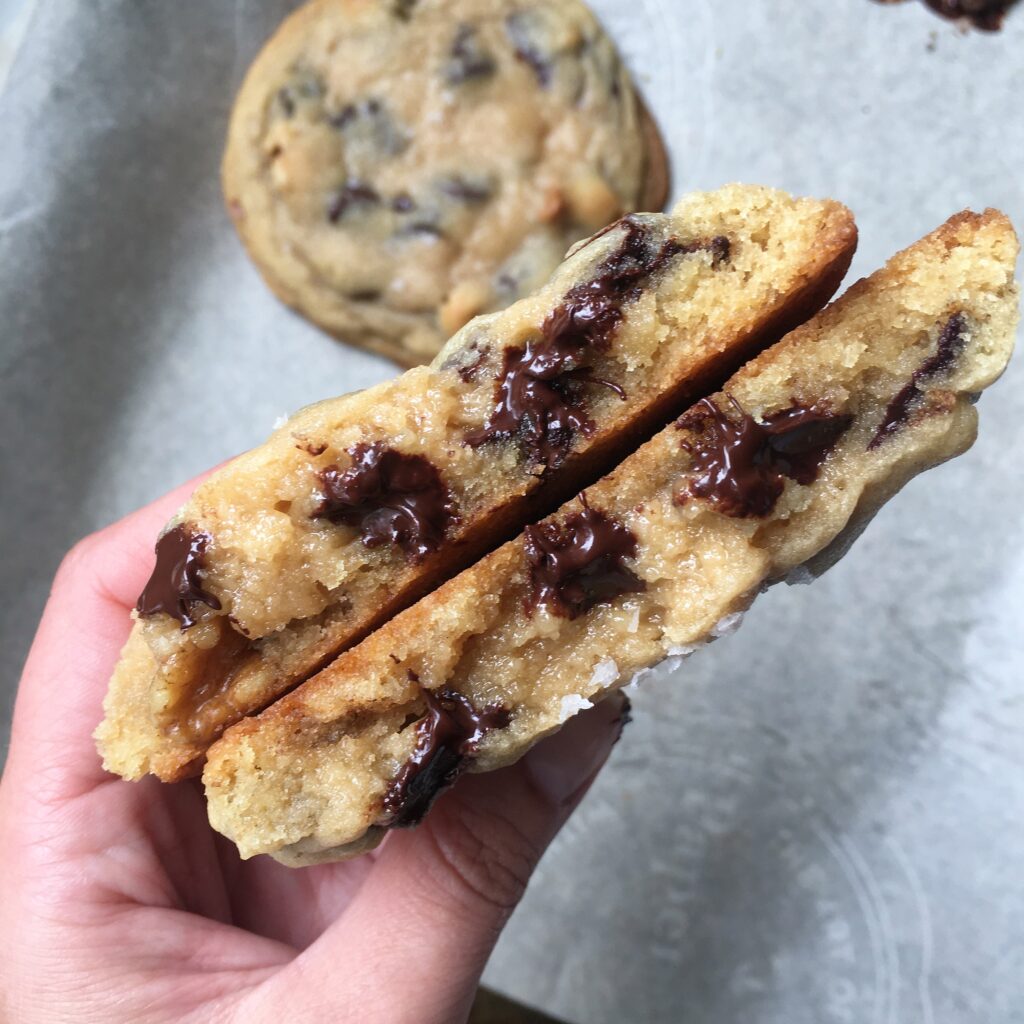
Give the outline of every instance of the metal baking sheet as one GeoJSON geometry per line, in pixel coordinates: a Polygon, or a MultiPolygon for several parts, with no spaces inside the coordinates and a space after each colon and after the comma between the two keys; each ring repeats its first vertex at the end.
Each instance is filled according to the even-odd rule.
{"type": "MultiPolygon", "coordinates": [[[[636,717],[590,797],[548,854],[486,972],[488,984],[579,1024],[741,1022],[895,1024],[1024,1021],[1024,728],[1022,599],[1024,595],[1024,481],[1015,455],[1024,449],[1024,359],[981,401],[982,437],[969,455],[918,480],[879,515],[850,555],[813,588],[779,588],[759,600],[740,633],[653,680],[636,695],[636,717]]],[[[292,4],[284,1],[0,0],[0,394],[3,608],[0,625],[4,743],[15,682],[56,563],[73,540],[264,437],[277,416],[318,398],[372,384],[395,372],[388,364],[334,342],[277,304],[247,261],[221,208],[216,171],[230,103],[248,60],[292,4]]],[[[670,145],[676,193],[742,179],[842,199],[855,210],[863,235],[853,274],[862,274],[963,206],[999,206],[1024,226],[1024,8],[1011,15],[1002,34],[962,33],[914,2],[894,6],[851,0],[592,0],[637,75],[670,145]]]]}

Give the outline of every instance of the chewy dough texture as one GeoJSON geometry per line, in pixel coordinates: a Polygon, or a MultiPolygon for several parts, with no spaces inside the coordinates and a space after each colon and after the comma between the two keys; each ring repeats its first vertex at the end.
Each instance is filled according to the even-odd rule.
{"type": "Polygon", "coordinates": [[[204,776],[212,825],[235,842],[244,857],[266,852],[293,866],[348,856],[373,846],[390,826],[415,824],[434,795],[462,770],[489,771],[514,761],[573,714],[667,658],[682,657],[730,628],[765,584],[828,567],[877,508],[916,474],[968,449],[976,434],[975,397],[1001,374],[1010,355],[1018,317],[1014,267],[1019,245],[1006,217],[992,211],[959,214],[735,374],[720,393],[701,401],[582,495],[420,601],[266,711],[231,728],[210,751],[204,776]]]}
{"type": "Polygon", "coordinates": [[[299,412],[261,446],[235,460],[203,483],[157,543],[157,568],[138,605],[137,620],[111,682],[97,739],[107,768],[131,779],[150,772],[170,781],[198,770],[205,749],[227,725],[265,706],[402,609],[592,481],[755,353],[824,305],[847,269],[857,235],[848,211],[835,202],[800,199],[759,187],[731,186],[685,198],[671,215],[633,215],[578,247],[544,288],[503,312],[477,318],[455,335],[431,367],[417,368],[365,392],[323,402],[299,412]]]}

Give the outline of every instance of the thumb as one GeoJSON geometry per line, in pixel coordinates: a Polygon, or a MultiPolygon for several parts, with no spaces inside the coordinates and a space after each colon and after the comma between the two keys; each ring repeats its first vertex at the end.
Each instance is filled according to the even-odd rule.
{"type": "Polygon", "coordinates": [[[393,833],[381,849],[374,868],[342,917],[292,964],[305,978],[304,992],[313,1002],[302,1019],[322,1019],[352,998],[362,1021],[387,1021],[391,1024],[448,1024],[466,1019],[485,963],[542,854],[585,793],[619,737],[628,717],[628,701],[619,693],[573,719],[559,733],[539,744],[514,766],[497,772],[465,777],[439,801],[418,829],[393,833]]]}

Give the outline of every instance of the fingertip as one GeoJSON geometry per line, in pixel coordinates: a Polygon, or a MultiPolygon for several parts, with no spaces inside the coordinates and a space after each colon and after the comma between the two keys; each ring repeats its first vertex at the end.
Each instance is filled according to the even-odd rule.
{"type": "Polygon", "coordinates": [[[532,782],[556,806],[571,810],[578,803],[609,756],[629,719],[630,703],[622,691],[616,691],[604,700],[570,719],[560,731],[539,744],[526,754],[522,763],[532,782]]]}

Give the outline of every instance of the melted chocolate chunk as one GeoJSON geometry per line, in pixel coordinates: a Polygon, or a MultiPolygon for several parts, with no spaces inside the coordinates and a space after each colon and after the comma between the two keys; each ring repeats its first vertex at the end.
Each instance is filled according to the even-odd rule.
{"type": "Polygon", "coordinates": [[[492,55],[480,45],[475,27],[464,24],[458,27],[450,52],[450,58],[445,71],[445,80],[450,84],[457,85],[475,79],[491,77],[496,72],[496,63],[492,55]]]}
{"type": "Polygon", "coordinates": [[[887,408],[882,421],[868,445],[869,450],[875,449],[900,430],[926,395],[921,386],[950,369],[961,355],[966,344],[967,320],[962,312],[953,315],[940,333],[935,353],[923,362],[921,366],[912,374],[911,381],[896,394],[887,408]]]}
{"type": "Polygon", "coordinates": [[[354,527],[360,531],[363,543],[370,548],[386,544],[397,545],[415,562],[440,548],[450,525],[458,520],[454,501],[435,466],[424,456],[405,454],[379,443],[355,445],[349,452],[354,462],[344,472],[332,465],[321,472],[320,477],[325,497],[313,516],[354,527]]]}
{"type": "Polygon", "coordinates": [[[506,20],[506,30],[513,47],[516,58],[530,67],[542,87],[546,88],[551,84],[554,68],[551,58],[546,54],[537,38],[537,20],[528,13],[518,12],[508,16],[506,20]]]}
{"type": "Polygon", "coordinates": [[[565,459],[576,435],[590,436],[595,425],[585,411],[583,385],[588,383],[606,386],[625,398],[625,393],[618,384],[591,376],[585,361],[591,350],[605,350],[623,318],[623,306],[639,297],[647,280],[678,255],[704,250],[711,251],[714,265],[728,257],[729,239],[719,238],[686,244],[670,239],[654,249],[641,222],[628,216],[619,223],[627,229],[621,244],[598,265],[594,278],[570,289],[563,300],[544,320],[538,338],[529,339],[525,347],[506,348],[497,386],[495,408],[483,427],[467,435],[466,442],[473,447],[498,439],[515,437],[532,461],[553,469],[565,459]]]}
{"type": "Polygon", "coordinates": [[[410,212],[416,208],[416,204],[412,197],[406,193],[399,193],[392,198],[391,203],[391,208],[398,213],[406,213],[410,212]]]}
{"type": "Polygon", "coordinates": [[[533,461],[550,468],[557,467],[567,455],[576,435],[592,435],[595,423],[583,410],[583,385],[587,380],[587,368],[577,365],[578,353],[570,347],[554,345],[543,339],[530,339],[525,349],[514,347],[505,349],[494,410],[484,427],[466,435],[466,442],[473,447],[498,439],[515,437],[533,461]]]}
{"type": "Polygon", "coordinates": [[[410,827],[420,822],[437,796],[454,782],[476,751],[480,742],[489,729],[507,727],[511,715],[503,706],[491,705],[478,712],[466,697],[456,692],[443,690],[436,692],[425,690],[423,694],[427,705],[427,712],[417,726],[417,742],[413,753],[391,785],[384,799],[384,823],[389,827],[410,827]]]}
{"type": "MultiPolygon", "coordinates": [[[[983,31],[994,32],[1001,29],[1006,16],[1019,0],[924,0],[925,4],[937,14],[950,20],[964,21],[983,31]]],[[[879,0],[884,3],[902,2],[902,0],[879,0]]]]}
{"type": "Polygon", "coordinates": [[[803,485],[815,481],[822,462],[851,423],[854,417],[797,406],[773,415],[760,423],[747,414],[731,397],[735,417],[731,419],[711,399],[702,399],[678,421],[679,428],[694,431],[698,436],[682,445],[692,455],[694,476],[687,491],[675,499],[681,505],[689,495],[707,499],[723,514],[734,517],[764,516],[770,513],[783,490],[785,476],[803,485]]]}
{"type": "Polygon", "coordinates": [[[550,342],[579,347],[591,345],[599,349],[606,347],[624,315],[621,307],[641,296],[644,284],[678,255],[710,250],[714,267],[729,256],[730,241],[722,236],[707,240],[698,240],[685,244],[669,238],[657,250],[652,247],[642,222],[629,215],[617,223],[627,230],[619,247],[599,264],[594,279],[571,288],[560,306],[550,313],[540,331],[550,342]]]}
{"type": "Polygon", "coordinates": [[[371,206],[379,203],[380,197],[376,190],[367,184],[356,180],[350,180],[333,196],[328,206],[327,212],[328,220],[332,223],[337,223],[351,208],[359,206],[371,206]]]}
{"type": "Polygon", "coordinates": [[[146,617],[161,613],[170,615],[179,621],[183,631],[196,623],[194,612],[196,604],[204,604],[217,611],[222,607],[218,599],[202,588],[204,554],[211,539],[207,533],[195,532],[185,524],[179,524],[162,535],[156,543],[156,565],[136,604],[136,609],[140,615],[146,617]]]}
{"type": "Polygon", "coordinates": [[[623,594],[644,591],[646,584],[625,565],[624,558],[636,558],[637,542],[635,535],[624,525],[589,507],[581,495],[582,511],[569,515],[563,522],[550,521],[527,527],[524,533],[524,551],[530,571],[531,591],[527,606],[530,610],[542,605],[555,614],[572,620],[599,603],[608,602],[623,594]]]}

